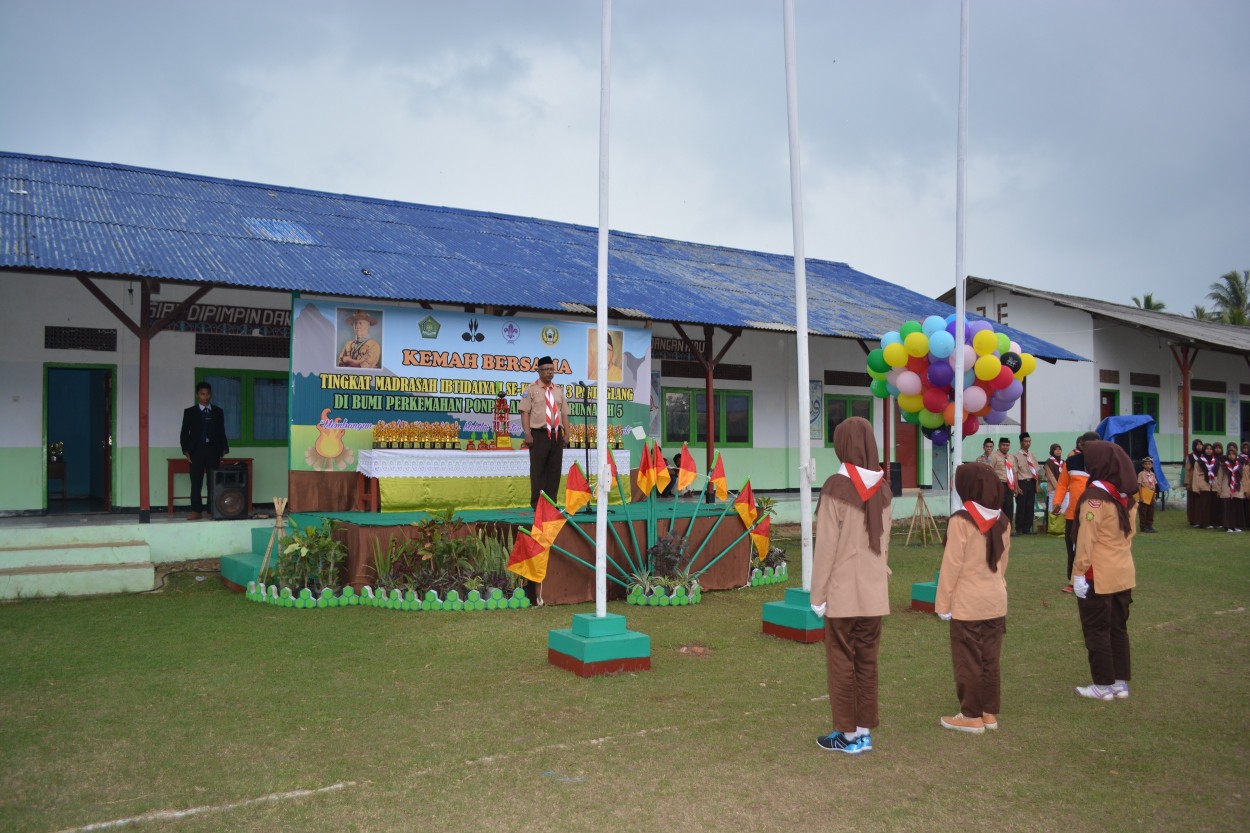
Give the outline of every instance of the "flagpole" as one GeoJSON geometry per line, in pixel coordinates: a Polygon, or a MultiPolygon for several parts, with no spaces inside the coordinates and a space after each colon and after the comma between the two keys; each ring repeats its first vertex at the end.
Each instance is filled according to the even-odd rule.
{"type": "MultiPolygon", "coordinates": [[[[601,88],[599,178],[599,218],[597,272],[597,314],[596,429],[598,437],[607,439],[608,407],[607,397],[608,363],[607,330],[608,324],[609,164],[610,85],[611,69],[611,26],[612,0],[602,0],[601,23],[601,88]]],[[[599,477],[597,481],[596,548],[595,574],[596,617],[603,618],[607,616],[606,555],[608,532],[608,486],[611,477],[608,459],[608,442],[597,443],[599,477]]]]}
{"type": "Polygon", "coordinates": [[[948,478],[950,513],[954,513],[960,506],[960,499],[954,487],[953,471],[962,463],[963,429],[963,380],[966,369],[964,351],[966,327],[965,319],[966,303],[965,246],[966,160],[968,93],[969,11],[969,0],[961,1],[960,53],[957,142],[956,220],[955,268],[956,272],[956,313],[954,383],[954,403],[955,419],[952,427],[951,474],[948,478]]]}
{"type": "Polygon", "coordinates": [[[799,140],[795,32],[793,0],[783,0],[786,81],[794,255],[796,315],[796,350],[798,391],[799,465],[799,508],[801,539],[802,589],[810,592],[812,568],[812,519],[811,492],[815,474],[815,461],[811,458],[808,329],[803,218],[799,140]]]}

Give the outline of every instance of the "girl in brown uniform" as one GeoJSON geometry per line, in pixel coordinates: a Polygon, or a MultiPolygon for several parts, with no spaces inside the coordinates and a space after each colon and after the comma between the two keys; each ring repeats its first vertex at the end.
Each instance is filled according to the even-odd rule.
{"type": "Polygon", "coordinates": [[[947,539],[938,582],[935,610],[942,619],[950,621],[951,652],[960,711],[952,717],[942,717],[939,724],[945,728],[977,734],[998,728],[997,716],[1000,710],[1000,654],[1005,631],[1007,596],[1005,577],[1010,546],[1011,520],[1001,509],[1001,489],[991,467],[973,463],[957,467],[955,478],[956,491],[963,500],[963,507],[952,515],[948,524],[947,539]]]}
{"type": "Polygon", "coordinates": [[[833,719],[833,732],[816,739],[820,748],[852,755],[873,750],[871,732],[878,724],[878,658],[883,616],[889,613],[887,558],[891,520],[891,492],[880,466],[872,425],[864,418],[852,417],[836,426],[832,440],[842,467],[823,484],[817,513],[810,601],[815,614],[824,617],[828,691],[833,719]]]}
{"type": "Polygon", "coordinates": [[[1247,519],[1243,517],[1242,489],[1244,477],[1244,469],[1235,443],[1229,442],[1226,447],[1226,453],[1220,465],[1217,477],[1216,490],[1220,501],[1223,526],[1228,532],[1239,533],[1247,526],[1247,519]]]}
{"type": "Polygon", "coordinates": [[[1125,451],[1113,442],[1090,441],[1085,444],[1085,460],[1090,479],[1078,503],[1075,519],[1077,544],[1072,577],[1093,683],[1074,689],[1079,696],[1098,700],[1126,699],[1129,695],[1128,683],[1131,677],[1130,648],[1127,625],[1135,580],[1135,568],[1131,548],[1135,532],[1137,507],[1134,497],[1138,487],[1133,465],[1125,451]]]}

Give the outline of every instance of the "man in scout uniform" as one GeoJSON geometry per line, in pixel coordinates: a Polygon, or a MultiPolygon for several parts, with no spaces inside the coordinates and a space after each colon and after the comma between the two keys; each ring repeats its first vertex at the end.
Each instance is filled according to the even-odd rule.
{"type": "Polygon", "coordinates": [[[1019,435],[1020,439],[1020,450],[1012,455],[1011,459],[1016,479],[1018,497],[1015,516],[1015,531],[1019,534],[1033,534],[1036,505],[1036,496],[1039,473],[1038,462],[1030,450],[1031,438],[1029,432],[1024,432],[1019,435]]]}
{"type": "Polygon", "coordinates": [[[1015,496],[1018,492],[1017,488],[1015,471],[1010,450],[1010,438],[1004,437],[999,440],[999,448],[991,454],[990,464],[1003,489],[1002,512],[1009,518],[1013,517],[1015,496]]]}
{"type": "Polygon", "coordinates": [[[536,509],[540,492],[545,492],[553,502],[557,499],[562,471],[563,450],[568,441],[567,427],[569,417],[568,406],[562,386],[554,384],[555,366],[551,356],[542,356],[538,364],[539,379],[527,386],[521,397],[520,410],[525,445],[530,451],[531,507],[536,509]]]}
{"type": "Polygon", "coordinates": [[[355,337],[346,342],[338,357],[337,365],[341,367],[380,368],[381,347],[378,341],[370,337],[369,332],[371,326],[376,326],[378,322],[376,318],[361,310],[357,310],[345,320],[352,329],[355,337]]]}

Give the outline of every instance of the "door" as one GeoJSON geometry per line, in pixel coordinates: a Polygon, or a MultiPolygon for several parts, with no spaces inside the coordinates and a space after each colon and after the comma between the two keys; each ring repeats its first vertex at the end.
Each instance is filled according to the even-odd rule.
{"type": "Polygon", "coordinates": [[[893,460],[900,464],[903,488],[916,488],[918,484],[919,460],[919,426],[908,423],[903,420],[901,409],[893,408],[896,415],[893,434],[894,438],[893,460]]]}
{"type": "Polygon", "coordinates": [[[1100,420],[1119,415],[1119,392],[1114,390],[1104,390],[1100,390],[1100,420]]]}
{"type": "Polygon", "coordinates": [[[1250,402],[1242,402],[1240,405],[1240,438],[1241,442],[1245,442],[1250,441],[1250,402]]]}
{"type": "Polygon", "coordinates": [[[45,430],[48,466],[45,484],[48,511],[53,512],[106,512],[112,508],[113,419],[115,368],[111,366],[74,365],[45,365],[45,430]]]}

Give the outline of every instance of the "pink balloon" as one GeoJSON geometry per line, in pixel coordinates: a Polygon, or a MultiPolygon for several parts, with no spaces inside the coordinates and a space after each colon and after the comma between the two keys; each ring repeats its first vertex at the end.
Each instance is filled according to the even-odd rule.
{"type": "Polygon", "coordinates": [[[921,393],[922,385],[920,377],[917,373],[908,370],[899,374],[895,383],[901,394],[908,395],[916,395],[921,393]]]}
{"type": "Polygon", "coordinates": [[[963,403],[965,411],[969,413],[979,411],[984,408],[988,401],[987,395],[984,389],[978,386],[974,385],[965,389],[963,393],[963,403]]]}

